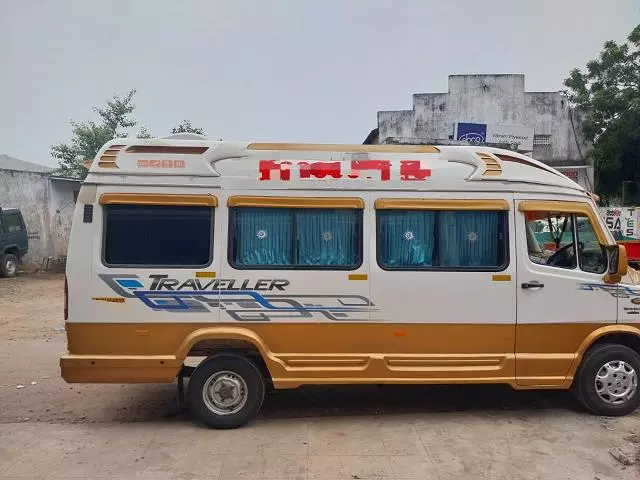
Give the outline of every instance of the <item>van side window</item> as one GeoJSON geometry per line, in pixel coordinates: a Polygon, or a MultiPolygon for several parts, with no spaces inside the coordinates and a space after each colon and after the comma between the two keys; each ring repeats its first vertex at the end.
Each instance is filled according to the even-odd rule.
{"type": "Polygon", "coordinates": [[[196,206],[126,205],[104,205],[104,231],[103,258],[104,264],[111,267],[123,266],[186,267],[206,267],[212,262],[213,218],[213,208],[196,206]]]}
{"type": "Polygon", "coordinates": [[[22,223],[18,214],[4,214],[4,221],[8,233],[14,233],[22,231],[23,229],[22,223]]]}
{"type": "Polygon", "coordinates": [[[568,269],[575,269],[577,264],[573,226],[573,214],[552,212],[525,212],[526,229],[528,253],[530,260],[534,263],[568,269]]]}
{"type": "Polygon", "coordinates": [[[385,269],[432,269],[497,271],[505,268],[508,262],[506,234],[507,224],[507,211],[426,210],[415,210],[385,209],[377,211],[377,252],[378,264],[385,269]]]}
{"type": "Polygon", "coordinates": [[[229,262],[234,268],[283,269],[291,268],[302,269],[317,269],[321,268],[351,270],[358,268],[362,262],[362,209],[287,208],[254,207],[230,207],[230,231],[229,262]]]}

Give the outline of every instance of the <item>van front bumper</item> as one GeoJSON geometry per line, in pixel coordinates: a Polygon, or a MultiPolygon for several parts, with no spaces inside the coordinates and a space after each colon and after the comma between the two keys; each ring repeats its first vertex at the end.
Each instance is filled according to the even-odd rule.
{"type": "Polygon", "coordinates": [[[170,383],[174,380],[183,364],[183,360],[172,356],[124,356],[102,355],[93,356],[68,354],[60,357],[61,376],[67,383],[170,383]]]}

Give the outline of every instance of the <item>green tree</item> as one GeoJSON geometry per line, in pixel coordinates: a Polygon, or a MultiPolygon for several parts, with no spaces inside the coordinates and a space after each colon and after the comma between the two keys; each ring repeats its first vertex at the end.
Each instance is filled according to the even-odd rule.
{"type": "Polygon", "coordinates": [[[137,138],[144,139],[153,138],[153,135],[149,132],[147,128],[143,126],[144,127],[141,127],[140,131],[137,135],[137,138]]]}
{"type": "Polygon", "coordinates": [[[192,133],[201,135],[205,135],[203,128],[194,127],[190,124],[192,123],[188,120],[184,120],[177,126],[171,129],[171,134],[186,133],[192,133]]]}
{"type": "Polygon", "coordinates": [[[598,57],[587,63],[585,72],[574,68],[564,83],[569,89],[569,99],[572,104],[584,110],[586,114],[582,127],[586,139],[594,144],[589,154],[594,163],[596,190],[606,205],[621,197],[623,182],[635,184],[634,192],[639,192],[640,178],[640,24],[633,29],[626,42],[618,43],[611,41],[606,42],[598,57]]]}
{"type": "MultiPolygon", "coordinates": [[[[72,135],[70,142],[51,146],[51,155],[58,160],[57,174],[64,176],[83,179],[87,175],[87,170],[83,163],[87,160],[93,160],[98,151],[107,141],[120,137],[127,136],[126,129],[136,125],[136,121],[131,117],[136,107],[132,102],[136,90],[132,90],[121,98],[115,95],[109,100],[104,108],[93,107],[93,111],[101,118],[99,122],[91,121],[81,122],[71,121],[72,135]]],[[[144,127],[141,133],[149,135],[144,127]]]]}

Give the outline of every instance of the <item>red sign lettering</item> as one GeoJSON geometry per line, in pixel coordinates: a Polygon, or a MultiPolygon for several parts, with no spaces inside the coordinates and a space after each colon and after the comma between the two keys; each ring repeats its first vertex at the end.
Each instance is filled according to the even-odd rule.
{"type": "Polygon", "coordinates": [[[300,174],[300,179],[307,179],[311,177],[320,178],[324,178],[328,176],[338,179],[342,177],[341,172],[341,162],[314,162],[313,163],[303,162],[299,162],[300,174]]]}
{"type": "Polygon", "coordinates": [[[414,181],[425,180],[426,178],[431,176],[431,169],[422,169],[421,166],[420,161],[414,160],[402,160],[400,163],[400,176],[401,180],[406,181],[414,181]]]}
{"type": "MultiPolygon", "coordinates": [[[[297,161],[295,163],[291,161],[259,160],[260,181],[272,180],[291,181],[292,169],[301,180],[323,179],[328,178],[338,179],[345,178],[353,179],[364,178],[370,179],[379,176],[380,181],[391,181],[391,160],[353,160],[349,163],[338,161],[297,161]],[[342,172],[345,164],[350,166],[350,172],[342,172]],[[272,172],[278,173],[272,178],[272,172]]],[[[404,181],[424,181],[433,174],[430,168],[422,168],[421,160],[400,160],[400,173],[399,180],[404,181]]]]}
{"type": "Polygon", "coordinates": [[[260,180],[262,181],[267,180],[271,180],[271,171],[279,172],[280,176],[280,180],[286,181],[290,181],[290,173],[292,162],[287,161],[277,162],[273,160],[261,160],[259,163],[259,170],[261,175],[260,180]]]}
{"type": "MultiPolygon", "coordinates": [[[[354,179],[360,177],[360,172],[380,170],[380,180],[385,181],[390,179],[390,172],[391,162],[386,160],[351,160],[351,173],[347,176],[354,179]]],[[[365,178],[372,178],[370,175],[365,178]]]]}

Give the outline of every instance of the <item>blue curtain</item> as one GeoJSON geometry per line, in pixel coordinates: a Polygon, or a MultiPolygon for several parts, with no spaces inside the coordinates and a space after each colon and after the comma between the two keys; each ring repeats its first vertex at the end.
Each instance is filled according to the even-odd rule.
{"type": "Polygon", "coordinates": [[[346,266],[354,266],[360,263],[359,240],[358,226],[360,222],[361,211],[341,209],[313,209],[303,210],[295,211],[297,238],[297,265],[346,266]]]}
{"type": "Polygon", "coordinates": [[[432,211],[423,211],[379,210],[377,214],[379,235],[378,240],[378,257],[381,265],[387,267],[422,266],[433,266],[435,213],[432,211]]]}
{"type": "Polygon", "coordinates": [[[236,264],[246,266],[261,265],[292,265],[292,209],[256,208],[237,208],[233,210],[235,238],[234,260],[236,264]]]}
{"type": "Polygon", "coordinates": [[[501,212],[479,211],[441,211],[440,216],[439,231],[440,266],[447,267],[493,267],[498,266],[503,262],[499,247],[502,243],[500,236],[500,218],[501,212]]]}

